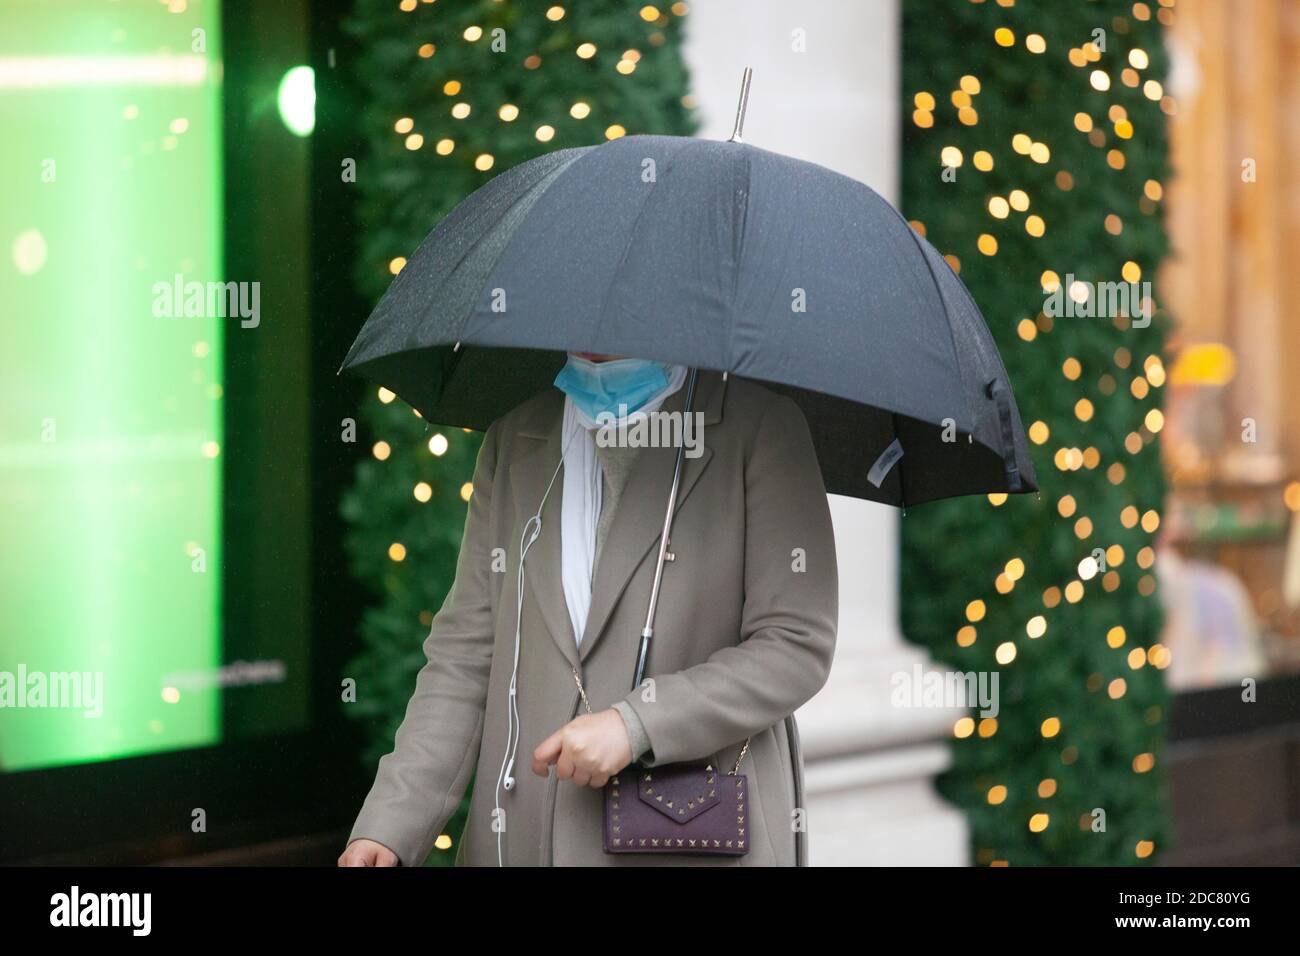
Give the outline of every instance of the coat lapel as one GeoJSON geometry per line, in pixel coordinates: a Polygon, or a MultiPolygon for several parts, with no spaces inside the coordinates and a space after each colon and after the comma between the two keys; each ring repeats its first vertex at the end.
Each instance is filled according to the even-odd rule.
{"type": "MultiPolygon", "coordinates": [[[[602,637],[610,615],[635,571],[659,540],[677,453],[675,448],[644,448],[621,496],[620,505],[607,534],[593,584],[592,601],[579,653],[563,592],[561,524],[564,474],[562,468],[542,511],[542,532],[529,550],[525,576],[527,588],[533,593],[552,638],[565,658],[576,667],[602,637]]],[[[510,466],[511,484],[520,525],[535,513],[561,457],[563,397],[557,390],[519,429],[519,437],[531,439],[536,448],[520,455],[510,466]]],[[[711,460],[707,426],[720,422],[725,386],[719,373],[703,371],[698,378],[694,407],[704,413],[704,444],[699,458],[685,457],[677,508],[683,503],[711,460]]],[[[665,401],[662,411],[681,411],[685,398],[685,386],[665,401]]],[[[517,558],[520,541],[510,542],[511,554],[517,558]]]]}
{"type": "MultiPolygon", "coordinates": [[[[560,470],[543,508],[541,533],[529,549],[524,581],[540,607],[546,627],[561,652],[572,665],[578,665],[576,641],[564,596],[562,582],[562,526],[563,470],[560,470]]],[[[510,466],[511,483],[521,527],[536,512],[560,460],[563,416],[563,395],[556,391],[519,430],[519,437],[532,440],[536,448],[519,456],[510,466]]],[[[510,556],[518,561],[520,540],[510,542],[510,556]]]]}
{"type": "MultiPolygon", "coordinates": [[[[625,487],[604,544],[593,583],[592,600],[579,656],[584,661],[604,634],[609,618],[637,568],[650,552],[650,561],[655,560],[672,481],[676,457],[676,448],[643,448],[625,487]]],[[[700,372],[695,398],[695,409],[704,413],[703,449],[698,458],[685,457],[676,508],[680,508],[708,465],[713,453],[707,444],[708,426],[720,422],[725,385],[718,372],[700,372]]],[[[684,387],[664,401],[663,412],[680,412],[684,404],[686,391],[684,387]]],[[[629,659],[629,675],[635,662],[629,659]]],[[[638,614],[644,615],[645,609],[638,609],[638,614]]]]}

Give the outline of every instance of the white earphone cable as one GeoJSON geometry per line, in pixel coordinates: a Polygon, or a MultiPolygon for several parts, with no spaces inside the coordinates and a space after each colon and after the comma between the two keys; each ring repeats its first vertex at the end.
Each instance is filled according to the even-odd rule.
{"type": "Polygon", "coordinates": [[[507,742],[495,790],[494,828],[497,834],[497,847],[498,865],[503,866],[503,836],[505,825],[501,803],[501,790],[512,791],[516,783],[513,773],[521,729],[517,703],[517,685],[521,646],[521,622],[525,585],[525,561],[528,551],[540,535],[542,526],[541,515],[546,502],[564,463],[564,454],[567,449],[567,440],[555,470],[542,497],[536,513],[525,522],[520,539],[520,557],[516,593],[516,622],[512,670],[508,691],[507,712],[507,742]]]}

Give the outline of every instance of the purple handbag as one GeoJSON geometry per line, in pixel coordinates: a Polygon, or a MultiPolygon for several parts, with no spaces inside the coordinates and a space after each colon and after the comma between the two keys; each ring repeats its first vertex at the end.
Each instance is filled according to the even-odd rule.
{"type": "MultiPolygon", "coordinates": [[[[746,739],[731,773],[723,774],[710,765],[680,763],[651,768],[625,767],[604,786],[603,848],[609,854],[681,854],[742,856],[748,852],[749,821],[746,777],[738,772],[740,765],[748,751],[750,740],[746,739]]],[[[583,704],[589,715],[592,709],[577,669],[572,672],[583,704]]]]}
{"type": "Polygon", "coordinates": [[[626,768],[610,780],[604,791],[604,849],[606,853],[671,853],[740,856],[748,852],[748,809],[745,775],[723,774],[710,765],[699,767],[678,764],[660,768],[626,768]]]}

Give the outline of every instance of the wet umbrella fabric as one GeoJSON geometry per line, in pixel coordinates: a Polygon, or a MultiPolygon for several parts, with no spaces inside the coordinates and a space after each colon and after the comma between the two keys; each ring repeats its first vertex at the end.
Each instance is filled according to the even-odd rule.
{"type": "Polygon", "coordinates": [[[940,255],[881,197],[857,181],[818,166],[740,143],[635,135],[598,146],[557,151],[513,168],[490,181],[455,208],[411,256],[362,329],[343,365],[392,390],[432,422],[481,429],[528,397],[550,386],[569,349],[647,358],[752,377],[796,400],[806,415],[828,491],[903,506],[954,495],[1037,490],[1020,417],[997,348],[971,296],[940,255]]]}

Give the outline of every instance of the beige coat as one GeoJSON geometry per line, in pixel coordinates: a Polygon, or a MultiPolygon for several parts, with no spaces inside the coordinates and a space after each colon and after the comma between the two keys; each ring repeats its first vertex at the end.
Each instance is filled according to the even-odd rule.
{"type": "MultiPolygon", "coordinates": [[[[704,414],[703,454],[686,460],[670,544],[676,559],[666,565],[647,675],[654,680],[653,701],[630,689],[675,457],[673,448],[643,448],[605,541],[581,651],[576,646],[561,586],[561,474],[543,510],[541,534],[527,555],[517,703],[522,727],[513,792],[502,792],[504,862],[517,865],[803,864],[807,838],[802,803],[802,770],[792,712],[823,687],[833,658],[837,616],[836,554],[825,491],[805,419],[794,402],[746,380],[701,373],[694,406],[704,414]],[[531,772],[532,750],[579,711],[572,666],[579,665],[594,710],[626,699],[645,725],[655,765],[703,759],[730,770],[747,734],[754,737],[741,771],[749,777],[752,850],[741,858],[607,855],[602,850],[602,793],[531,772]]],[[[350,836],[384,843],[408,866],[422,863],[474,777],[471,807],[458,861],[473,865],[497,865],[494,793],[506,745],[508,688],[513,658],[520,535],[559,463],[563,396],[554,389],[519,406],[488,429],[477,463],[456,580],[425,641],[426,658],[391,754],[386,755],[350,836]]],[[[664,402],[663,411],[680,411],[684,387],[664,402]]]]}

